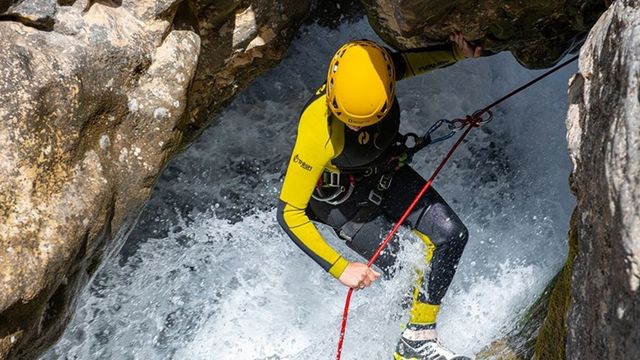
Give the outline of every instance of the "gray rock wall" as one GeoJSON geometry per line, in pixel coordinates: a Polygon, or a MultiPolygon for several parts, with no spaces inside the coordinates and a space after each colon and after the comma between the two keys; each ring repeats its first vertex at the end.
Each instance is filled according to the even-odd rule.
{"type": "Polygon", "coordinates": [[[131,228],[167,160],[196,135],[216,111],[250,80],[278,61],[308,10],[309,2],[288,0],[271,1],[155,0],[13,0],[0,3],[0,132],[0,358],[32,359],[59,336],[73,310],[75,297],[88,281],[106,255],[119,247],[131,228]]]}
{"type": "Polygon", "coordinates": [[[211,120],[213,114],[217,113],[231,100],[232,96],[245,87],[255,78],[267,69],[277,64],[284,55],[290,42],[296,34],[299,26],[309,11],[311,0],[193,0],[193,8],[197,16],[202,42],[202,50],[197,69],[189,95],[188,112],[190,119],[184,126],[184,144],[190,143],[211,120]]]}
{"type": "Polygon", "coordinates": [[[531,68],[549,67],[561,58],[563,54],[580,41],[608,5],[608,1],[598,0],[548,0],[530,1],[508,0],[471,1],[466,0],[361,0],[365,5],[371,25],[384,40],[398,48],[413,48],[446,41],[450,33],[455,30],[461,31],[467,38],[483,44],[485,49],[492,52],[509,51],[525,66],[531,68]]]}
{"type": "Polygon", "coordinates": [[[618,0],[593,28],[581,52],[580,73],[573,78],[570,85],[570,105],[567,123],[569,148],[574,167],[571,179],[571,186],[577,198],[577,223],[573,229],[577,235],[578,243],[572,278],[571,304],[567,321],[567,359],[638,359],[640,352],[640,104],[640,0],[618,0]]]}

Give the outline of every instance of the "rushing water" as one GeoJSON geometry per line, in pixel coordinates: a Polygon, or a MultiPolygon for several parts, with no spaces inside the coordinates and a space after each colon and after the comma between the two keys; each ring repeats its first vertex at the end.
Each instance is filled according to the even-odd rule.
{"type": "MultiPolygon", "coordinates": [[[[295,135],[298,112],[323,79],[327,61],[340,44],[355,38],[376,38],[364,20],[333,31],[315,26],[304,28],[282,64],[250,85],[188,151],[173,161],[162,176],[141,221],[118,257],[109,259],[80,300],[78,312],[61,340],[42,359],[333,359],[346,290],[301,252],[278,227],[273,209],[295,135]]],[[[565,260],[568,217],[574,202],[566,185],[570,167],[565,141],[566,83],[575,66],[561,71],[495,109],[495,121],[472,132],[434,184],[467,225],[471,236],[452,287],[445,298],[439,321],[440,340],[455,351],[471,355],[503,334],[539,293],[565,260]]],[[[421,133],[437,119],[459,117],[484,106],[541,72],[524,70],[509,54],[501,54],[488,58],[468,60],[451,67],[398,83],[398,97],[402,109],[403,130],[421,133]]],[[[411,283],[412,266],[405,266],[394,279],[383,281],[354,295],[343,355],[343,359],[389,359],[407,315],[400,304],[411,283]]],[[[412,165],[427,178],[449,147],[439,143],[417,155],[412,165]]],[[[407,231],[400,232],[405,245],[400,261],[419,266],[421,246],[407,231]]],[[[323,233],[351,259],[355,256],[324,228],[323,233]]]]}

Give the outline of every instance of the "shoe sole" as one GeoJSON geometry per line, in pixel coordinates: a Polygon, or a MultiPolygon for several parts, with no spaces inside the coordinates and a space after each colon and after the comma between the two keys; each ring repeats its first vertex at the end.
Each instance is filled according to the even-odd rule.
{"type": "Polygon", "coordinates": [[[397,353],[394,353],[394,360],[421,360],[417,358],[407,358],[402,356],[397,353]]]}
{"type": "MultiPolygon", "coordinates": [[[[420,360],[420,359],[412,357],[413,358],[407,358],[403,357],[397,353],[394,353],[393,358],[394,356],[394,360],[420,360]]],[[[471,358],[464,356],[456,356],[451,359],[452,360],[472,360],[471,358]]]]}

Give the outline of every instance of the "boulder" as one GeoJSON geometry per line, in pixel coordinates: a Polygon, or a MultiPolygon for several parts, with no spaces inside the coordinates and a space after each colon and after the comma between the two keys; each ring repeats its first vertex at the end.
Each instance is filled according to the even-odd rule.
{"type": "Polygon", "coordinates": [[[574,167],[571,177],[571,187],[577,199],[575,232],[577,236],[577,251],[572,274],[571,300],[567,322],[568,327],[566,353],[568,359],[637,359],[640,352],[640,332],[637,327],[640,322],[640,0],[619,0],[614,3],[593,28],[580,55],[579,73],[571,80],[569,98],[570,105],[567,122],[569,148],[574,167]]]}
{"type": "Polygon", "coordinates": [[[550,67],[582,41],[584,36],[607,6],[606,1],[597,0],[531,1],[508,0],[504,1],[436,0],[421,1],[415,0],[361,0],[365,5],[369,21],[378,34],[388,43],[399,49],[415,48],[445,42],[452,31],[461,31],[467,38],[482,44],[487,53],[510,51],[525,66],[529,68],[550,67]]]}
{"type": "Polygon", "coordinates": [[[75,300],[106,256],[119,248],[134,224],[158,176],[169,159],[195,136],[233,95],[250,81],[279,60],[308,10],[308,2],[288,0],[271,1],[89,0],[5,0],[0,3],[0,119],[0,359],[33,359],[60,335],[73,311],[75,300]]]}
{"type": "Polygon", "coordinates": [[[249,1],[229,0],[194,0],[194,10],[197,15],[202,43],[202,50],[197,69],[189,95],[188,113],[189,119],[184,128],[184,144],[190,144],[211,121],[212,117],[224,108],[238,91],[244,88],[255,78],[266,70],[276,65],[284,55],[290,42],[297,33],[299,27],[310,8],[310,0],[253,0],[249,1]]]}

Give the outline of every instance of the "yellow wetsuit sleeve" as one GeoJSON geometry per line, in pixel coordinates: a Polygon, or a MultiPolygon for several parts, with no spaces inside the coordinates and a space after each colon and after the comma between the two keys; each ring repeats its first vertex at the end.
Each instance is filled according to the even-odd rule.
{"type": "Polygon", "coordinates": [[[304,111],[301,117],[295,145],[290,159],[280,195],[280,203],[278,207],[278,220],[280,224],[294,242],[298,246],[324,269],[337,278],[342,274],[348,263],[339,253],[328,244],[306,214],[306,209],[319,178],[325,167],[333,157],[335,153],[330,137],[330,133],[327,127],[326,106],[325,99],[321,97],[304,111]]]}
{"type": "Polygon", "coordinates": [[[457,45],[452,43],[448,44],[409,50],[394,53],[393,58],[396,69],[396,75],[397,79],[404,79],[431,71],[443,67],[449,66],[465,58],[457,45]]]}

